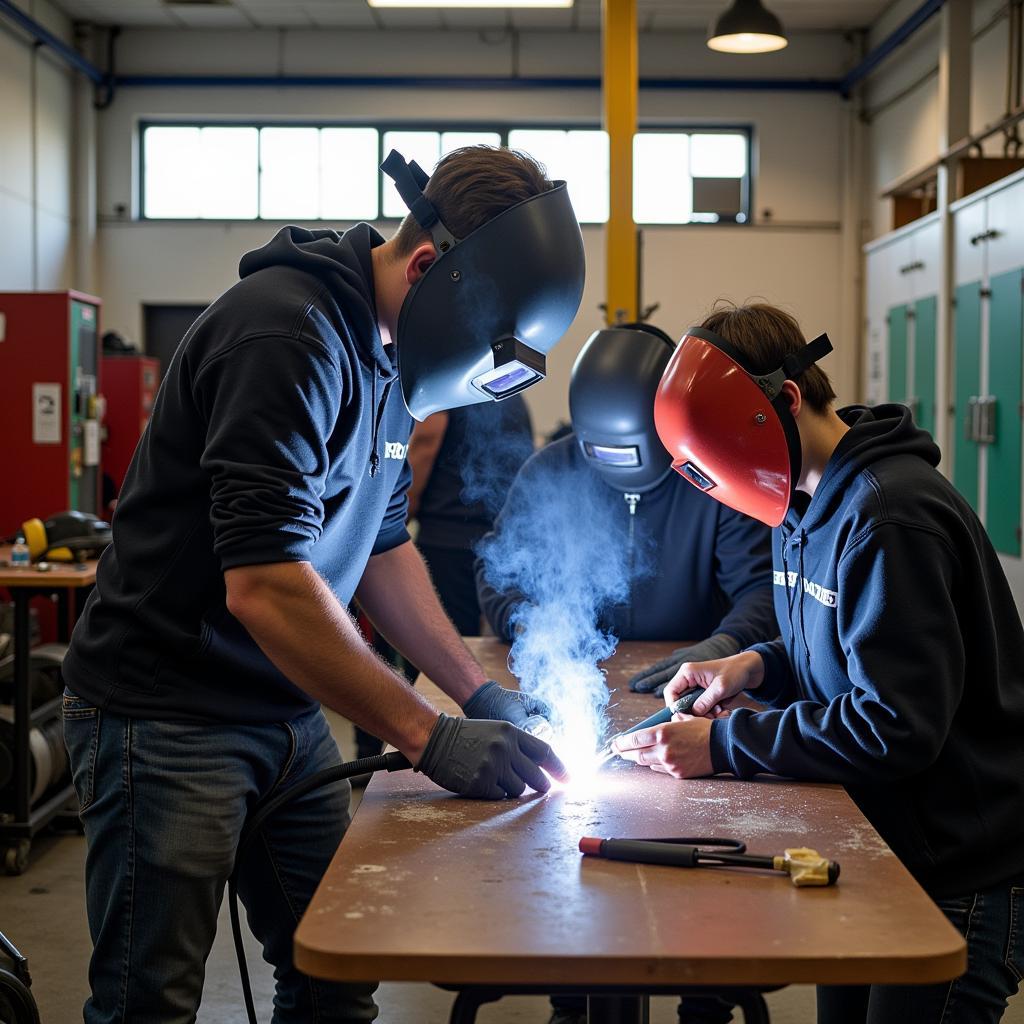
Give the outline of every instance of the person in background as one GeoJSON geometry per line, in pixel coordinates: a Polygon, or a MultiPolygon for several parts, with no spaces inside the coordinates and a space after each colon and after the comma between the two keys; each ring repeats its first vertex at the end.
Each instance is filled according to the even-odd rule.
{"type": "MultiPolygon", "coordinates": [[[[605,485],[597,491],[621,512],[627,542],[635,545],[638,563],[645,549],[653,549],[657,571],[634,580],[629,599],[610,609],[601,627],[623,640],[694,640],[679,656],[697,660],[731,655],[752,643],[774,637],[778,631],[772,604],[770,534],[766,527],[703,496],[672,471],[669,457],[656,434],[653,413],[656,390],[674,349],[672,339],[655,327],[639,324],[597,331],[583,348],[572,370],[569,397],[573,432],[539,451],[524,465],[493,528],[500,535],[504,519],[529,507],[531,479],[539,474],[591,472],[605,485]]],[[[477,584],[484,613],[497,636],[512,642],[516,609],[525,599],[519,592],[498,592],[487,581],[484,560],[477,560],[477,584]]],[[[731,1020],[730,1008],[713,999],[683,998],[679,1008],[680,1021],[717,1023],[731,1020]]],[[[551,1024],[583,1024],[587,1017],[585,996],[554,997],[551,1024]]],[[[570,491],[564,499],[572,502],[577,496],[570,491]]]]}
{"type": "Polygon", "coordinates": [[[690,716],[616,741],[622,756],[682,779],[729,771],[741,779],[764,773],[840,784],[967,941],[967,973],[952,981],[918,986],[819,987],[820,1024],[995,1024],[1024,974],[1024,630],[998,556],[974,510],[937,469],[939,448],[903,405],[834,409],[835,393],[816,361],[832,349],[826,335],[806,344],[797,322],[781,309],[759,305],[719,310],[685,336],[659,390],[655,414],[658,428],[678,467],[694,485],[773,526],[775,604],[782,635],[735,656],[682,666],[664,692],[667,703],[693,685],[706,689],[690,716]],[[729,708],[744,692],[771,709],[729,708]]]}
{"type": "MultiPolygon", "coordinates": [[[[533,439],[528,407],[519,393],[499,402],[488,402],[431,415],[413,427],[407,456],[413,479],[408,489],[409,519],[418,521],[416,545],[426,562],[443,608],[463,637],[480,635],[481,614],[474,573],[474,546],[489,530],[518,468],[533,451],[533,439]]],[[[404,660],[384,639],[374,633],[373,644],[378,653],[413,682],[419,670],[404,660]]],[[[382,742],[356,725],[355,732],[357,755],[362,758],[381,752],[382,742]]],[[[367,785],[370,775],[353,778],[353,788],[367,785]]]]}
{"type": "Polygon", "coordinates": [[[533,431],[528,408],[521,394],[502,401],[475,405],[433,415],[413,428],[408,456],[413,478],[409,491],[409,516],[419,522],[416,544],[427,563],[443,606],[463,637],[480,635],[481,613],[474,568],[476,544],[489,532],[518,470],[533,452],[533,431]]]}

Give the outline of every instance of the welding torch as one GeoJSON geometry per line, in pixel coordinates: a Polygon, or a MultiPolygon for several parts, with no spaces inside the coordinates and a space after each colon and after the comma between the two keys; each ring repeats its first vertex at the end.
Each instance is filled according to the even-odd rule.
{"type": "Polygon", "coordinates": [[[789,848],[780,855],[747,854],[745,844],[736,840],[711,838],[627,839],[603,839],[595,837],[582,837],[579,842],[580,852],[584,855],[629,862],[694,868],[701,867],[741,867],[786,873],[796,887],[833,885],[839,877],[840,867],[837,862],[828,860],[810,848],[789,848]],[[701,848],[708,846],[722,848],[710,850],[701,848]]]}
{"type": "Polygon", "coordinates": [[[599,765],[603,765],[620,754],[614,748],[614,740],[619,737],[634,733],[646,728],[658,726],[670,722],[675,714],[689,714],[697,700],[705,691],[700,687],[694,687],[681,694],[671,706],[663,707],[660,711],[627,729],[618,733],[605,743],[598,752],[599,765]]]}

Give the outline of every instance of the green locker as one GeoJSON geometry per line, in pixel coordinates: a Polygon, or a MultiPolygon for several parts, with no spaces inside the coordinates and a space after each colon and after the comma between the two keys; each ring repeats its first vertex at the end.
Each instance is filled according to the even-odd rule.
{"type": "Polygon", "coordinates": [[[992,278],[990,284],[989,359],[989,394],[996,399],[991,415],[991,440],[988,444],[987,497],[987,528],[994,547],[1002,553],[1019,557],[1021,553],[1021,416],[1022,336],[1024,329],[1022,317],[1022,287],[1024,271],[1018,269],[992,278]]]}
{"type": "Polygon", "coordinates": [[[971,398],[980,394],[981,290],[980,281],[957,286],[955,297],[954,333],[955,383],[954,458],[953,483],[977,512],[979,503],[978,487],[979,459],[979,445],[970,437],[971,415],[971,398]]]}
{"type": "Polygon", "coordinates": [[[937,297],[933,296],[916,301],[913,312],[915,326],[914,330],[913,395],[917,402],[915,417],[917,425],[934,435],[935,427],[937,297]]]}
{"type": "Polygon", "coordinates": [[[907,318],[908,308],[905,304],[890,308],[888,315],[888,393],[890,402],[903,403],[907,401],[908,395],[907,369],[908,365],[908,341],[907,318]]]}

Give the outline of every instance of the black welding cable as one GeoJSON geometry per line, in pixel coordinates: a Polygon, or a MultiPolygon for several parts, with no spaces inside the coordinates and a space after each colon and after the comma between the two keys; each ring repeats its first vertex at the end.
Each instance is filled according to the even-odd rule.
{"type": "Polygon", "coordinates": [[[360,775],[384,771],[392,772],[412,768],[411,763],[399,752],[390,752],[340,764],[319,772],[258,805],[240,835],[233,868],[228,880],[229,911],[234,943],[249,1024],[258,1024],[242,938],[237,899],[237,880],[243,856],[266,820],[285,804],[324,786],[360,775]]]}

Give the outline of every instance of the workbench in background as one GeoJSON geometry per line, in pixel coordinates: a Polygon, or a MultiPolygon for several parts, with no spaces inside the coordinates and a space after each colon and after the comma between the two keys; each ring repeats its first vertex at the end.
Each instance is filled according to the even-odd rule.
{"type": "MultiPolygon", "coordinates": [[[[50,571],[39,571],[37,566],[0,568],[0,588],[9,591],[14,607],[14,685],[13,718],[14,746],[10,780],[11,794],[10,806],[0,807],[0,849],[3,855],[3,868],[9,874],[20,874],[28,865],[32,837],[76,800],[69,774],[62,785],[46,786],[41,799],[33,802],[34,773],[30,747],[31,731],[59,717],[60,696],[36,707],[32,707],[30,669],[30,603],[33,597],[55,595],[58,599],[58,640],[67,641],[72,618],[77,614],[78,600],[95,583],[97,562],[93,560],[77,565],[50,563],[50,571]]],[[[0,562],[9,562],[11,549],[0,546],[0,562]]]]}
{"type": "MultiPolygon", "coordinates": [[[[484,802],[456,798],[411,771],[373,777],[353,822],[296,933],[295,963],[310,975],[338,980],[427,981],[455,987],[486,986],[508,989],[571,986],[600,992],[677,991],[686,986],[718,985],[770,987],[793,983],[930,983],[958,976],[966,967],[965,943],[839,786],[771,780],[743,781],[727,778],[681,781],[618,760],[591,792],[564,791],[520,800],[484,802]],[[607,837],[724,836],[744,840],[752,852],[778,853],[788,847],[809,846],[842,864],[842,879],[832,888],[796,889],[784,876],[732,870],[690,870],[581,858],[576,845],[583,834],[607,837]]],[[[626,682],[635,671],[670,652],[671,644],[623,643],[607,667],[613,719],[620,728],[647,716],[659,707],[652,697],[629,693],[626,682]]],[[[509,686],[506,646],[491,638],[468,641],[490,676],[509,686]]],[[[635,1001],[611,1002],[607,1020],[638,1020],[635,1001]]],[[[438,708],[456,714],[455,705],[426,680],[418,687],[438,708]]]]}

